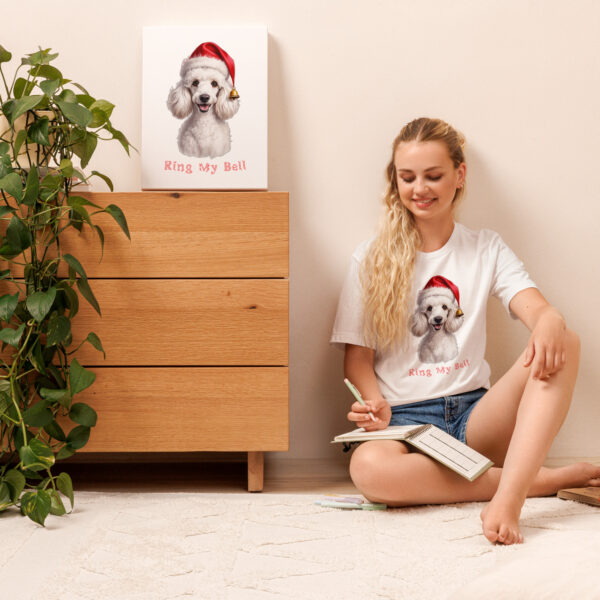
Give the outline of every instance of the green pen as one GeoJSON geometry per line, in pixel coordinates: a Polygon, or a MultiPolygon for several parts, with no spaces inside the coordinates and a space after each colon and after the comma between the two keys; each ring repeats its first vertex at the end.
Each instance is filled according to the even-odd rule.
{"type": "MultiPolygon", "coordinates": [[[[344,382],[350,390],[356,399],[361,405],[367,407],[360,393],[356,387],[349,381],[350,380],[345,377],[344,382]]],[[[376,422],[376,419],[370,410],[368,413],[372,421],[376,422]]]]}

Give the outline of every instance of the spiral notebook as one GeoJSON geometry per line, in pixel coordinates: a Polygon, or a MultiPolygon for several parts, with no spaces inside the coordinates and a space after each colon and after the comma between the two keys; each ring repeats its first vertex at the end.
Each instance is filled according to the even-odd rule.
{"type": "Polygon", "coordinates": [[[400,440],[410,444],[425,454],[438,461],[470,481],[474,480],[495,464],[489,459],[435,426],[430,424],[425,425],[391,426],[383,430],[367,431],[361,428],[336,436],[331,443],[344,443],[346,451],[354,443],[371,440],[400,440]]]}

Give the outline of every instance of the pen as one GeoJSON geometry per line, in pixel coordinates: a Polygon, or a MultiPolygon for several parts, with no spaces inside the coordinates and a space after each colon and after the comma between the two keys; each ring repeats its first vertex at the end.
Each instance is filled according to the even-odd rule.
{"type": "MultiPolygon", "coordinates": [[[[362,406],[366,406],[366,405],[360,393],[356,387],[349,381],[350,380],[345,377],[344,382],[357,400],[362,406]]],[[[368,413],[372,421],[376,421],[374,416],[370,410],[368,413]]]]}

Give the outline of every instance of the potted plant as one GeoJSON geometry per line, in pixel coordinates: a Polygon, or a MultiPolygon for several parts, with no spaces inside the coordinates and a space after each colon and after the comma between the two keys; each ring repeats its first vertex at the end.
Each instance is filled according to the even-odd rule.
{"type": "MultiPolygon", "coordinates": [[[[0,484],[0,512],[17,505],[23,514],[43,525],[48,514],[63,515],[66,511],[61,494],[73,502],[73,485],[68,473],[52,474],[55,461],[69,457],[86,444],[97,417],[92,407],[76,400],[76,395],[94,383],[95,374],[81,366],[74,356],[80,346],[72,348],[71,322],[78,310],[80,294],[100,315],[100,308],[90,286],[84,267],[77,258],[61,252],[61,240],[70,228],[81,232],[87,224],[97,235],[104,251],[103,231],[92,220],[99,211],[111,214],[126,235],[130,237],[125,215],[117,205],[102,207],[77,194],[77,187],[86,183],[90,177],[99,177],[113,190],[112,182],[106,175],[92,170],[89,177],[84,174],[99,140],[117,140],[129,154],[130,145],[124,134],[112,126],[110,119],[114,105],[105,100],[92,97],[84,87],[68,79],[51,63],[58,55],[42,49],[23,58],[9,83],[1,66],[11,60],[11,53],[0,46],[0,240],[0,484]]],[[[101,340],[92,331],[84,340],[104,354],[101,340]]]]}

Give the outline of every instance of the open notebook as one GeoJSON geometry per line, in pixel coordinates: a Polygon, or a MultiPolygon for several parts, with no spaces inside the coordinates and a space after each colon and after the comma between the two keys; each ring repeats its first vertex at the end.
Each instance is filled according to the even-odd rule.
{"type": "Polygon", "coordinates": [[[351,442],[358,442],[382,439],[401,440],[409,444],[438,461],[470,481],[473,481],[493,465],[492,461],[430,423],[425,425],[391,426],[383,430],[365,431],[362,427],[352,431],[335,437],[332,443],[343,443],[348,446],[351,442]]]}

